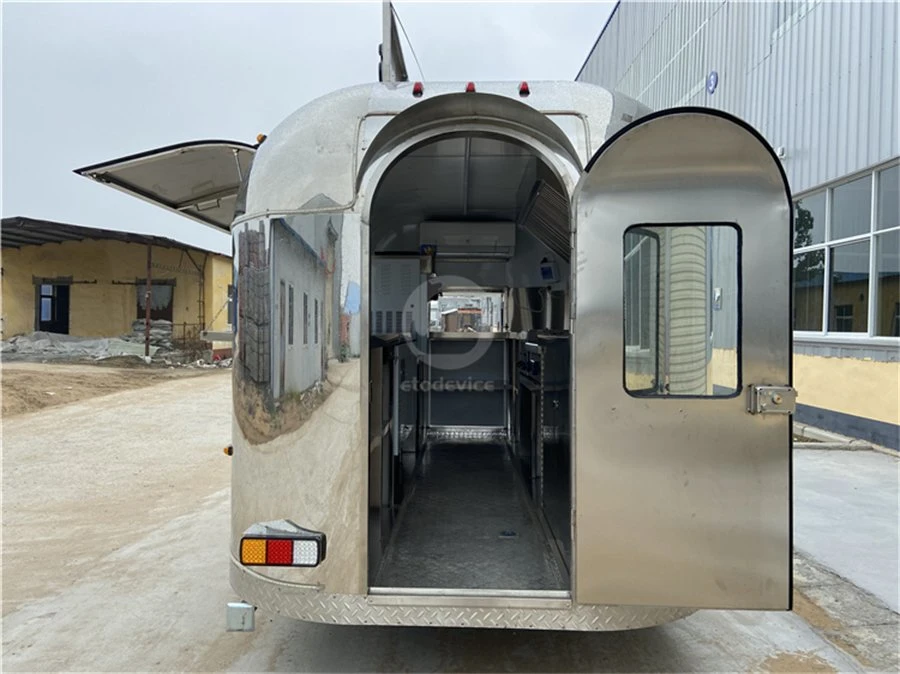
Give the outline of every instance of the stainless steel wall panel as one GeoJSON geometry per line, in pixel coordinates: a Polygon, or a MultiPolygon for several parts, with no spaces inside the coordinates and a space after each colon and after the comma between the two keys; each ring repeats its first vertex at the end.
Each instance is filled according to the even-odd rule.
{"type": "Polygon", "coordinates": [[[688,605],[715,608],[787,609],[790,599],[789,415],[749,415],[744,398],[631,397],[623,388],[623,234],[630,225],[734,222],[743,230],[742,385],[790,382],[789,259],[790,203],[774,156],[751,132],[728,118],[686,111],[640,120],[603,150],[576,191],[576,314],[573,373],[575,380],[575,598],[579,603],[688,605]],[[784,247],[781,255],[771,252],[779,240],[784,247]]]}

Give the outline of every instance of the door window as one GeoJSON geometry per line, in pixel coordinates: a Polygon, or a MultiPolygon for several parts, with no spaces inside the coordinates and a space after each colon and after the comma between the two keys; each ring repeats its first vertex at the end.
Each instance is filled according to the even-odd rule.
{"type": "Polygon", "coordinates": [[[680,225],[630,227],[624,235],[623,267],[624,313],[623,336],[624,387],[629,394],[637,396],[734,396],[740,389],[740,231],[735,225],[680,225]]]}

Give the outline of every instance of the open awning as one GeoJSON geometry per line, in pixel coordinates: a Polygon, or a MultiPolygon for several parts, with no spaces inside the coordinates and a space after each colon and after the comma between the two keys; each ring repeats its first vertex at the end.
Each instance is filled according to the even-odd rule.
{"type": "Polygon", "coordinates": [[[234,217],[235,203],[243,178],[247,175],[256,150],[255,146],[235,141],[207,140],[172,145],[77,169],[74,172],[218,229],[228,230],[234,217]]]}

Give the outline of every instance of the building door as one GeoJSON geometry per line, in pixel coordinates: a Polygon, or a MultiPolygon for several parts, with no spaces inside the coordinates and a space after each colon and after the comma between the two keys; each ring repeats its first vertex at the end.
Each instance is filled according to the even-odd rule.
{"type": "Polygon", "coordinates": [[[36,318],[37,330],[61,334],[69,334],[70,290],[70,284],[46,284],[42,283],[37,286],[37,295],[36,318]]]}
{"type": "Polygon", "coordinates": [[[791,387],[791,200],[781,164],[761,136],[738,119],[710,109],[684,108],[647,115],[614,135],[594,156],[576,188],[574,218],[577,257],[573,370],[575,403],[575,600],[587,604],[787,610],[791,604],[791,417],[794,395],[791,387]]]}

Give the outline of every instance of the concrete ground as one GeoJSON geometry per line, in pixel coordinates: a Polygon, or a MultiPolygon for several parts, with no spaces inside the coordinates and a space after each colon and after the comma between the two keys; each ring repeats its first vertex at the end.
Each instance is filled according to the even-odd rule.
{"type": "Polygon", "coordinates": [[[900,462],[891,456],[869,451],[804,450],[794,453],[795,523],[794,545],[796,549],[817,560],[854,584],[876,596],[895,612],[900,611],[900,567],[897,562],[900,551],[900,523],[898,519],[898,500],[900,496],[900,462]]]}
{"type": "MultiPolygon", "coordinates": [[[[223,605],[234,597],[228,584],[228,458],[220,451],[230,438],[230,377],[223,373],[114,394],[3,420],[3,668],[10,671],[161,671],[266,670],[289,671],[857,671],[880,666],[828,633],[828,625],[809,618],[815,607],[797,613],[704,611],[668,626],[623,633],[556,633],[415,628],[344,627],[299,623],[259,611],[255,633],[225,633],[223,605]]],[[[843,583],[812,563],[799,569],[801,577],[824,592],[843,583]]],[[[800,462],[796,470],[818,470],[817,464],[800,462]]]]}

